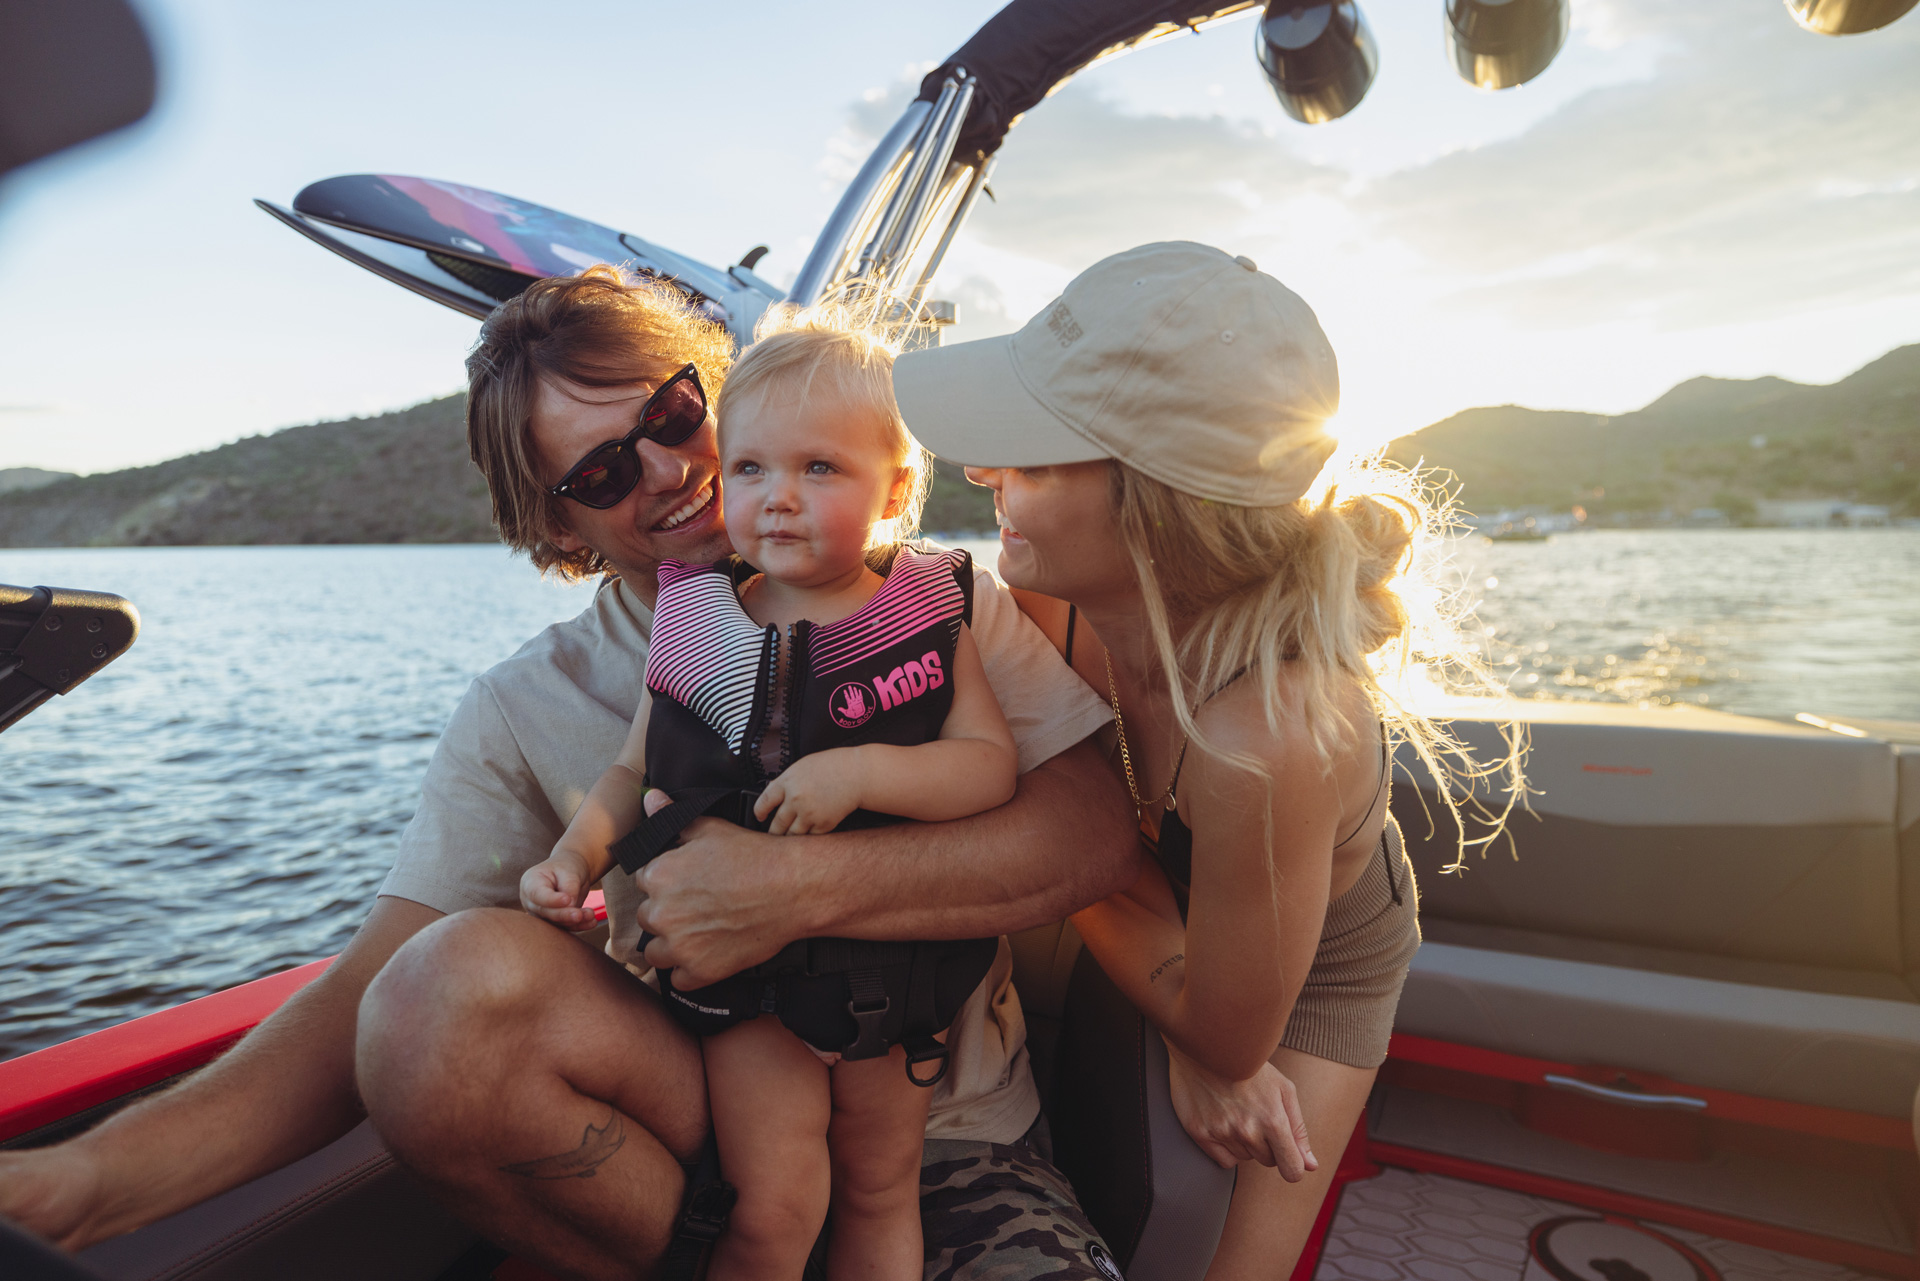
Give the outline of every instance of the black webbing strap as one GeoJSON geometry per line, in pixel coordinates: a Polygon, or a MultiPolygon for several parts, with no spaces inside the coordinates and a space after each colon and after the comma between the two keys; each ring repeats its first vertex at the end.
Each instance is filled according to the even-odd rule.
{"type": "Polygon", "coordinates": [[[945,1077],[949,1065],[947,1046],[934,1035],[940,1028],[937,1006],[937,964],[926,945],[915,944],[915,958],[909,972],[905,1021],[900,1041],[907,1057],[906,1074],[915,1085],[930,1089],[945,1077]],[[919,1063],[938,1060],[938,1068],[931,1077],[921,1078],[914,1070],[919,1063]]]}
{"type": "Polygon", "coordinates": [[[752,804],[756,793],[737,788],[709,788],[688,791],[657,812],[644,818],[633,830],[613,843],[609,849],[623,870],[631,876],[672,846],[687,826],[700,817],[715,815],[744,826],[752,822],[752,804]]]}
{"type": "Polygon", "coordinates": [[[846,1008],[855,1021],[857,1031],[855,1039],[841,1050],[842,1056],[851,1061],[881,1057],[888,1052],[885,1024],[892,1002],[886,994],[883,978],[879,971],[870,969],[850,970],[846,975],[850,999],[846,1008]]]}
{"type": "Polygon", "coordinates": [[[695,1161],[681,1163],[687,1177],[680,1211],[656,1275],[657,1281],[695,1281],[707,1251],[725,1228],[737,1195],[735,1189],[721,1178],[717,1145],[710,1130],[695,1161]]]}

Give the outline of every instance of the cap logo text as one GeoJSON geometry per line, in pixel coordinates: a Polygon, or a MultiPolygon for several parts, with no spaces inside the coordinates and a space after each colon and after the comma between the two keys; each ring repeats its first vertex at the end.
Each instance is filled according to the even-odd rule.
{"type": "Polygon", "coordinates": [[[1062,348],[1069,346],[1083,336],[1083,331],[1064,302],[1056,305],[1048,315],[1047,324],[1062,348]]]}

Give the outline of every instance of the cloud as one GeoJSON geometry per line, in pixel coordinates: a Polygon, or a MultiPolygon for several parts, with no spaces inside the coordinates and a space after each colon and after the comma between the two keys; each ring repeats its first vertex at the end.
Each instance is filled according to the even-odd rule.
{"type": "Polygon", "coordinates": [[[1664,47],[1651,80],[1593,90],[1517,137],[1386,176],[1361,191],[1352,204],[1380,233],[1406,243],[1436,272],[1462,276],[1457,302],[1528,325],[1571,327],[1621,319],[1688,328],[1912,294],[1920,285],[1920,139],[1910,123],[1920,116],[1920,23],[1909,22],[1866,37],[1832,40],[1803,33],[1776,7],[1720,0],[1692,5],[1615,4],[1618,29],[1664,47]]]}
{"type": "MultiPolygon", "coordinates": [[[[1581,13],[1588,43],[1651,54],[1651,77],[1592,89],[1515,136],[1370,179],[1300,155],[1310,136],[1294,127],[1210,117],[1131,114],[1088,86],[1072,85],[1028,114],[1003,151],[993,185],[1000,201],[980,204],[961,243],[1074,272],[1106,254],[1154,239],[1198,239],[1286,262],[1296,276],[1334,258],[1367,258],[1369,276],[1391,266],[1403,291],[1532,330],[1627,322],[1663,329],[1703,327],[1854,305],[1920,293],[1920,74],[1920,17],[1865,36],[1834,40],[1802,32],[1781,7],[1740,0],[1591,0],[1581,13]]],[[[840,153],[861,155],[912,96],[917,70],[857,103],[840,153]]],[[[979,274],[978,265],[956,252],[961,271],[979,274]]]]}
{"type": "Polygon", "coordinates": [[[1303,197],[1336,193],[1348,179],[1339,171],[1301,158],[1280,139],[1252,125],[1217,117],[1130,115],[1087,87],[1069,87],[1028,114],[1004,149],[993,182],[1000,201],[977,209],[968,231],[981,243],[1077,270],[1103,256],[1154,239],[1188,239],[1227,244],[1255,231],[1269,236],[1284,220],[1283,209],[1303,197]]]}

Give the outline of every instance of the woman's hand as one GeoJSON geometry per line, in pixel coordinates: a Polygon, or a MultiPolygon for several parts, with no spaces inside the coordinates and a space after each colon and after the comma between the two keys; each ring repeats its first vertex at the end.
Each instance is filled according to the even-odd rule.
{"type": "Polygon", "coordinates": [[[1208,1156],[1225,1169],[1249,1160],[1275,1168],[1287,1182],[1296,1182],[1318,1168],[1293,1083],[1268,1062],[1249,1080],[1236,1082],[1210,1072],[1169,1046],[1171,1098],[1177,1117],[1191,1138],[1208,1156]]]}
{"type": "Polygon", "coordinates": [[[592,928],[598,922],[593,913],[582,906],[590,885],[588,860],[564,844],[557,847],[548,859],[530,868],[524,873],[520,883],[520,897],[523,908],[529,913],[563,928],[578,932],[592,928]]]}

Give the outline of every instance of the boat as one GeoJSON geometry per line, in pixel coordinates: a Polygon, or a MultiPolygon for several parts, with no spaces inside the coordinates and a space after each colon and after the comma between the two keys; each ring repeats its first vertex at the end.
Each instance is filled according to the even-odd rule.
{"type": "MultiPolygon", "coordinates": [[[[1786,723],[1702,710],[1528,701],[1451,707],[1453,728],[1470,744],[1495,749],[1502,724],[1516,721],[1530,738],[1531,809],[1462,867],[1444,805],[1409,759],[1392,801],[1420,877],[1424,942],[1408,979],[1387,1063],[1342,1159],[1293,1281],[1756,1281],[1760,1278],[1920,1278],[1920,1107],[1920,724],[1807,714],[1786,723]]],[[[1232,1183],[1181,1131],[1167,1094],[1165,1045],[1101,976],[1067,924],[1016,935],[1014,955],[1035,1069],[1055,1127],[1056,1154],[1125,1275],[1137,1281],[1199,1281],[1218,1242],[1232,1183]]],[[[940,319],[926,291],[1013,118],[1096,58],[1253,7],[1113,4],[1090,33],[1081,6],[1017,0],[936,73],[853,181],[786,298],[808,303],[852,276],[883,280],[904,309],[940,319]],[[1011,47],[1048,52],[1047,66],[995,60],[1011,47]],[[1005,109],[996,123],[969,113],[983,89],[1005,109]]],[[[539,1269],[492,1246],[439,1207],[363,1125],[304,1159],[67,1261],[12,1240],[21,1275],[173,1279],[277,1277],[538,1281],[539,1269]]],[[[0,1147],[51,1145],[211,1062],[331,963],[321,960],[0,1064],[0,1147]]],[[[271,214],[352,261],[446,305],[479,314],[543,268],[470,210],[536,217],[485,192],[390,177],[317,183],[271,214]]],[[[1352,3],[1272,4],[1260,19],[1262,61],[1289,113],[1308,121],[1355,102],[1374,72],[1371,38],[1352,3]]],[[[1449,45],[1463,74],[1510,81],[1565,35],[1559,0],[1452,1],[1449,45]],[[1458,18],[1535,16],[1528,57],[1475,48],[1458,18]]],[[[622,234],[555,214],[546,244],[614,241],[741,333],[780,292],[752,275],[752,256],[730,269],[704,267],[622,234]]],[[[1900,17],[1914,0],[1789,0],[1802,23],[1820,31],[1900,17]]],[[[1,645],[43,629],[52,596],[0,597],[23,620],[1,645]]]]}

